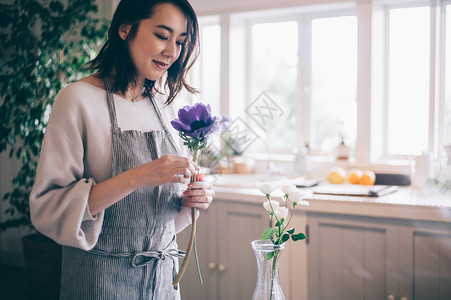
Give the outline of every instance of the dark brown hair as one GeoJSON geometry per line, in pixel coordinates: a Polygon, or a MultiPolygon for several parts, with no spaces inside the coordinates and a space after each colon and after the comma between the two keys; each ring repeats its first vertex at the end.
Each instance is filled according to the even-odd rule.
{"type": "MultiPolygon", "coordinates": [[[[165,86],[169,92],[168,98],[165,104],[170,104],[181,90],[184,86],[189,93],[197,93],[197,90],[189,85],[186,80],[187,73],[197,58],[199,51],[199,31],[197,17],[191,5],[185,0],[122,0],[118,5],[113,17],[108,33],[108,39],[94,60],[88,63],[86,69],[98,72],[100,78],[110,77],[114,80],[113,85],[113,91],[125,94],[130,83],[136,83],[136,79],[137,71],[130,56],[127,41],[135,37],[139,25],[142,20],[152,17],[156,6],[163,3],[170,3],[180,8],[187,18],[187,36],[181,50],[179,57],[170,67],[167,71],[165,86]],[[119,36],[119,27],[124,24],[131,24],[131,29],[125,41],[119,36]]],[[[150,97],[155,86],[155,81],[145,79],[144,85],[145,93],[150,97]]]]}

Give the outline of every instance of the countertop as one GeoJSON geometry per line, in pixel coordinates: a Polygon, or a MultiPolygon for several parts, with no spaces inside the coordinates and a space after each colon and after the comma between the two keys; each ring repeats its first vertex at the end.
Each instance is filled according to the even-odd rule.
{"type": "MultiPolygon", "coordinates": [[[[310,205],[298,207],[297,211],[352,215],[376,217],[441,222],[451,222],[451,193],[439,191],[427,188],[421,189],[406,187],[399,187],[396,192],[380,197],[371,197],[313,194],[313,188],[301,188],[300,190],[306,192],[307,196],[305,200],[309,201],[310,205]]],[[[214,182],[216,194],[214,198],[220,201],[235,201],[253,203],[263,203],[266,197],[261,193],[256,185],[258,181],[246,181],[252,178],[238,177],[235,186],[228,181],[218,180],[214,182]]],[[[274,192],[274,198],[278,199],[282,196],[281,192],[274,192]]]]}

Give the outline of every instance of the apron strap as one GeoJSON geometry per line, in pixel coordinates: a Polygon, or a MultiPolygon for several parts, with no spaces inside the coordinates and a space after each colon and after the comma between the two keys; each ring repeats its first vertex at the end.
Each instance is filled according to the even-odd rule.
{"type": "Polygon", "coordinates": [[[117,131],[119,130],[118,125],[116,114],[116,112],[114,102],[114,98],[112,92],[111,83],[109,78],[108,77],[104,77],[104,84],[106,89],[107,95],[107,99],[112,126],[113,132],[117,131]]]}
{"type": "Polygon", "coordinates": [[[168,129],[165,123],[162,115],[157,105],[153,96],[153,95],[148,92],[147,91],[147,95],[150,100],[157,115],[159,119],[163,129],[165,131],[168,138],[174,151],[176,151],[173,153],[177,153],[178,151],[177,152],[178,147],[176,147],[176,144],[174,140],[173,139],[172,135],[168,129]]]}

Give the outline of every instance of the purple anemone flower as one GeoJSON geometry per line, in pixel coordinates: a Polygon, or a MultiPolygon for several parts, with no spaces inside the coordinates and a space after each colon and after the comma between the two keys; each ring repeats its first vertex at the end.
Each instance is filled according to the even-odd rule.
{"type": "Polygon", "coordinates": [[[176,130],[180,132],[186,136],[197,139],[199,138],[203,138],[207,136],[214,131],[215,127],[214,126],[216,120],[216,116],[211,116],[211,110],[210,105],[205,106],[203,103],[197,103],[192,106],[185,106],[178,111],[178,118],[174,119],[171,124],[176,130]]]}

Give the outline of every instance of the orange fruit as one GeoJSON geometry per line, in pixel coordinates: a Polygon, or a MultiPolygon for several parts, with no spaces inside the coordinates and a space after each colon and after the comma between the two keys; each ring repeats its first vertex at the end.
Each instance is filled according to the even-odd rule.
{"type": "Polygon", "coordinates": [[[348,172],[348,176],[347,178],[349,183],[354,184],[359,184],[360,181],[363,173],[361,170],[357,169],[352,169],[348,172]]]}
{"type": "Polygon", "coordinates": [[[328,182],[332,184],[340,184],[344,183],[346,177],[346,173],[345,170],[339,167],[334,167],[329,170],[327,178],[328,182]]]}
{"type": "Polygon", "coordinates": [[[374,172],[373,172],[369,170],[364,170],[360,179],[359,183],[363,185],[374,185],[376,177],[374,172]]]}

